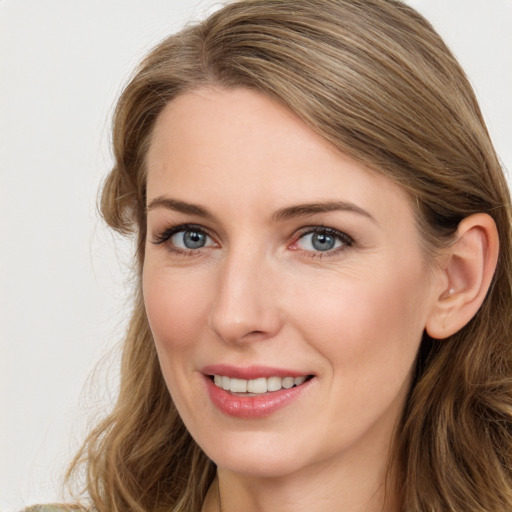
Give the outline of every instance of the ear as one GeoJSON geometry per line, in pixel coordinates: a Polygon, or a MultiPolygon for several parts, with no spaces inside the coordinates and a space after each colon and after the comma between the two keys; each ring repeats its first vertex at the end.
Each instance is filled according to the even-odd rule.
{"type": "Polygon", "coordinates": [[[441,258],[440,292],[436,298],[426,323],[426,332],[431,338],[442,339],[455,333],[467,324],[479,310],[485,298],[493,277],[497,262],[499,250],[499,240],[496,226],[494,221],[488,214],[474,214],[461,221],[457,230],[454,243],[443,252],[441,258]]]}

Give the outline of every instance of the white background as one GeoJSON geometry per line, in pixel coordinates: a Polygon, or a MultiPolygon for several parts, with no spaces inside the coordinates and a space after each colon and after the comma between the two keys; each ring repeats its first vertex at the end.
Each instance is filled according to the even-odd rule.
{"type": "MultiPolygon", "coordinates": [[[[212,10],[212,0],[0,0],[0,511],[12,512],[29,503],[59,500],[60,475],[86,430],[86,419],[109,403],[108,389],[115,389],[117,370],[115,353],[84,389],[85,381],[99,359],[113,350],[121,338],[129,309],[128,286],[130,246],[107,233],[96,212],[97,189],[112,163],[108,145],[111,111],[120,89],[143,54],[167,34],[212,10]]],[[[475,87],[495,144],[506,167],[512,170],[512,0],[411,0],[434,24],[458,56],[475,87]]]]}

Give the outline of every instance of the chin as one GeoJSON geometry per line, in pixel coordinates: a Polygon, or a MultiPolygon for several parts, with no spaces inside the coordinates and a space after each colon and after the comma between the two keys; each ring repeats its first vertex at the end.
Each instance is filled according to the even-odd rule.
{"type": "Polygon", "coordinates": [[[284,477],[298,471],[309,464],[308,457],[302,445],[295,443],[285,443],[290,440],[289,432],[285,438],[280,439],[274,435],[259,435],[253,431],[242,434],[229,432],[226,442],[218,442],[211,446],[201,446],[206,454],[216,464],[219,469],[235,473],[241,475],[259,478],[275,478],[284,477]]]}
{"type": "Polygon", "coordinates": [[[220,471],[228,471],[240,475],[253,478],[274,478],[282,478],[297,472],[302,467],[297,460],[292,460],[280,458],[262,458],[261,455],[252,457],[225,457],[216,465],[220,471]]]}

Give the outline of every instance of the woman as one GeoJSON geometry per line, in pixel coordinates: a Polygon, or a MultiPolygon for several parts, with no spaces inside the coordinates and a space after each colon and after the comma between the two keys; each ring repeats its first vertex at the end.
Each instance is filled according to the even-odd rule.
{"type": "Polygon", "coordinates": [[[102,210],[107,223],[119,232],[136,235],[139,289],[123,353],[121,388],[114,410],[89,436],[70,473],[85,465],[90,503],[98,511],[350,510],[383,511],[506,510],[512,506],[510,348],[511,271],[509,197],[506,183],[470,86],[458,64],[429,24],[411,8],[392,0],[247,0],[231,3],[205,21],[165,40],[145,59],[121,97],[116,111],[113,138],[116,163],[103,189],[102,210]]]}

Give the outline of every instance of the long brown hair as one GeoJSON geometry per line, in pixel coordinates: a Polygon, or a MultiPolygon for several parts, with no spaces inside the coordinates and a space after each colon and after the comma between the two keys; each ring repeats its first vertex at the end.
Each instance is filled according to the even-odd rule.
{"type": "MultiPolygon", "coordinates": [[[[136,234],[138,274],[142,270],[146,232],[145,203],[145,158],[156,119],[166,104],[179,94],[204,85],[251,88],[286,106],[339,150],[393,180],[409,193],[426,250],[433,251],[451,239],[460,221],[473,213],[486,212],[494,218],[499,232],[501,252],[494,280],[482,307],[469,324],[447,340],[423,339],[412,387],[397,434],[393,461],[402,511],[512,510],[512,463],[511,224],[508,189],[473,92],[460,66],[430,24],[410,7],[396,0],[243,0],[230,3],[204,21],[164,40],[146,57],[123,92],[115,113],[113,135],[115,163],[102,192],[101,209],[106,222],[119,232],[136,234]]],[[[86,491],[99,512],[199,511],[216,469],[188,434],[173,404],[162,378],[138,283],[132,317],[124,345],[119,396],[112,412],[88,437],[70,472],[86,467],[86,491]]]]}

